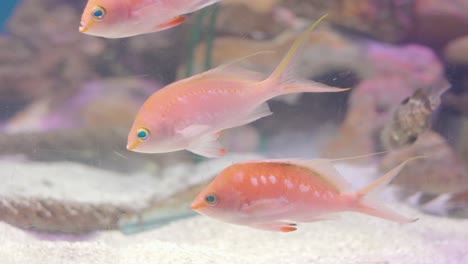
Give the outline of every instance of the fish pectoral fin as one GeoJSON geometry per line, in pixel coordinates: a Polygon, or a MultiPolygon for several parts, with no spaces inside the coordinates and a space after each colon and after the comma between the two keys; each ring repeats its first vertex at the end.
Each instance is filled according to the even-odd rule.
{"type": "Polygon", "coordinates": [[[263,103],[257,107],[253,110],[247,114],[227,124],[226,124],[225,128],[229,128],[236,127],[248,124],[255,121],[259,119],[273,114],[270,109],[267,103],[263,103]]]}
{"type": "Polygon", "coordinates": [[[247,214],[251,214],[262,215],[262,216],[281,213],[285,213],[289,210],[288,206],[288,201],[284,200],[280,198],[273,198],[269,199],[264,199],[248,202],[250,203],[244,203],[241,207],[241,212],[247,214]]]}
{"type": "Polygon", "coordinates": [[[297,230],[297,226],[296,223],[288,222],[273,222],[269,223],[257,223],[249,225],[253,228],[270,231],[281,232],[291,232],[297,230]]]}
{"type": "Polygon", "coordinates": [[[209,158],[214,158],[224,156],[227,152],[225,148],[223,148],[221,144],[218,140],[220,134],[221,133],[217,132],[216,133],[205,135],[201,137],[189,146],[187,149],[188,150],[196,154],[209,158]]]}
{"type": "Polygon", "coordinates": [[[183,16],[178,16],[164,23],[157,25],[154,27],[155,31],[159,31],[168,29],[179,25],[185,21],[187,19],[183,16]]]}
{"type": "Polygon", "coordinates": [[[203,134],[210,129],[210,125],[194,124],[185,128],[176,130],[176,133],[181,135],[185,138],[189,138],[198,137],[198,136],[203,134]]]}

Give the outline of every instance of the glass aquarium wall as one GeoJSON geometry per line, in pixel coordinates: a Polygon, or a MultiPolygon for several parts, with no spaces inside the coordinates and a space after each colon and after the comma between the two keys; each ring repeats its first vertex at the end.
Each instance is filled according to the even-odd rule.
{"type": "Polygon", "coordinates": [[[0,215],[0,236],[4,238],[0,250],[1,263],[468,263],[468,1],[390,0],[386,1],[332,0],[183,0],[161,1],[91,0],[2,0],[0,7],[0,215]]]}

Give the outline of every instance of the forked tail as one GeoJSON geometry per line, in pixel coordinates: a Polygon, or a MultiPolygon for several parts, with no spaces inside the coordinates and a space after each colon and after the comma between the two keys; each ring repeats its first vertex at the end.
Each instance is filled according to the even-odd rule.
{"type": "Polygon", "coordinates": [[[387,173],[369,185],[359,190],[354,194],[358,201],[355,211],[381,218],[401,223],[409,223],[415,221],[419,219],[413,218],[409,218],[405,216],[399,214],[388,208],[379,202],[377,196],[380,190],[390,183],[394,179],[407,163],[416,159],[424,158],[424,156],[418,156],[409,159],[403,162],[398,166],[387,173]]]}
{"type": "Polygon", "coordinates": [[[295,75],[295,70],[299,59],[300,51],[304,48],[304,44],[315,27],[323,20],[327,17],[327,15],[323,15],[298,38],[293,44],[281,62],[275,70],[265,82],[270,86],[273,86],[277,95],[294,93],[309,92],[317,93],[320,92],[342,92],[350,89],[341,89],[316,82],[307,80],[298,80],[295,75]]]}

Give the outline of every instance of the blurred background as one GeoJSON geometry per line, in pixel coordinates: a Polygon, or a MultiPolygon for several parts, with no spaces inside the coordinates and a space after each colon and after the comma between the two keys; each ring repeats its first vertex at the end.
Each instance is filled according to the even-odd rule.
{"type": "Polygon", "coordinates": [[[346,0],[227,0],[190,15],[187,22],[170,30],[123,39],[106,39],[78,33],[80,17],[86,1],[44,0],[3,1],[0,6],[0,168],[3,185],[0,192],[0,220],[21,228],[51,232],[80,233],[103,229],[120,229],[133,232],[129,225],[155,221],[156,225],[192,215],[186,205],[224,165],[253,157],[270,157],[339,158],[390,150],[389,154],[374,158],[355,160],[360,164],[371,162],[383,172],[414,155],[435,154],[431,158],[411,163],[393,183],[401,189],[399,197],[425,213],[445,217],[467,217],[468,191],[468,8],[468,0],[431,1],[427,0],[350,1],[346,0]],[[151,94],[172,82],[260,51],[276,51],[242,60],[239,64],[254,71],[270,73],[299,34],[325,12],[330,15],[312,34],[301,57],[299,76],[339,87],[352,87],[347,93],[287,95],[269,101],[274,115],[224,133],[221,140],[230,153],[226,160],[207,160],[185,151],[152,155],[130,152],[125,149],[128,132],[138,109],[151,94]]]}

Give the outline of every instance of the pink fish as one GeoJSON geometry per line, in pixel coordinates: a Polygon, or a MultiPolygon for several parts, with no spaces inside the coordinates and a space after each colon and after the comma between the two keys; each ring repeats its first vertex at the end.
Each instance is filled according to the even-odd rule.
{"type": "Polygon", "coordinates": [[[201,214],[229,223],[265,230],[285,232],[296,231],[298,222],[311,222],[332,219],[329,215],[346,211],[357,212],[374,216],[401,223],[415,222],[417,219],[408,218],[390,210],[377,202],[376,195],[378,191],[392,180],[409,160],[404,162],[371,184],[357,191],[349,191],[349,184],[343,179],[332,165],[330,160],[325,159],[309,160],[291,159],[293,160],[271,160],[244,162],[232,165],[222,171],[195,199],[191,205],[191,208],[201,214]]]}
{"type": "Polygon", "coordinates": [[[128,137],[127,149],[132,151],[148,153],[160,153],[176,151],[185,149],[206,157],[218,157],[224,155],[226,151],[219,142],[218,138],[222,130],[247,124],[261,118],[272,114],[266,101],[274,97],[285,94],[305,92],[341,92],[349,89],[339,89],[315,82],[302,80],[298,81],[293,75],[294,62],[298,61],[298,53],[307,37],[313,29],[325,16],[323,16],[302,35],[294,44],[278,67],[269,78],[265,79],[256,73],[227,66],[222,66],[201,74],[171,84],[156,92],[143,104],[136,117],[128,137]]]}
{"type": "Polygon", "coordinates": [[[185,21],[184,15],[195,11],[222,0],[89,0],[83,12],[79,31],[86,34],[108,38],[121,38],[150,33],[168,29],[176,26],[185,21]]]}

